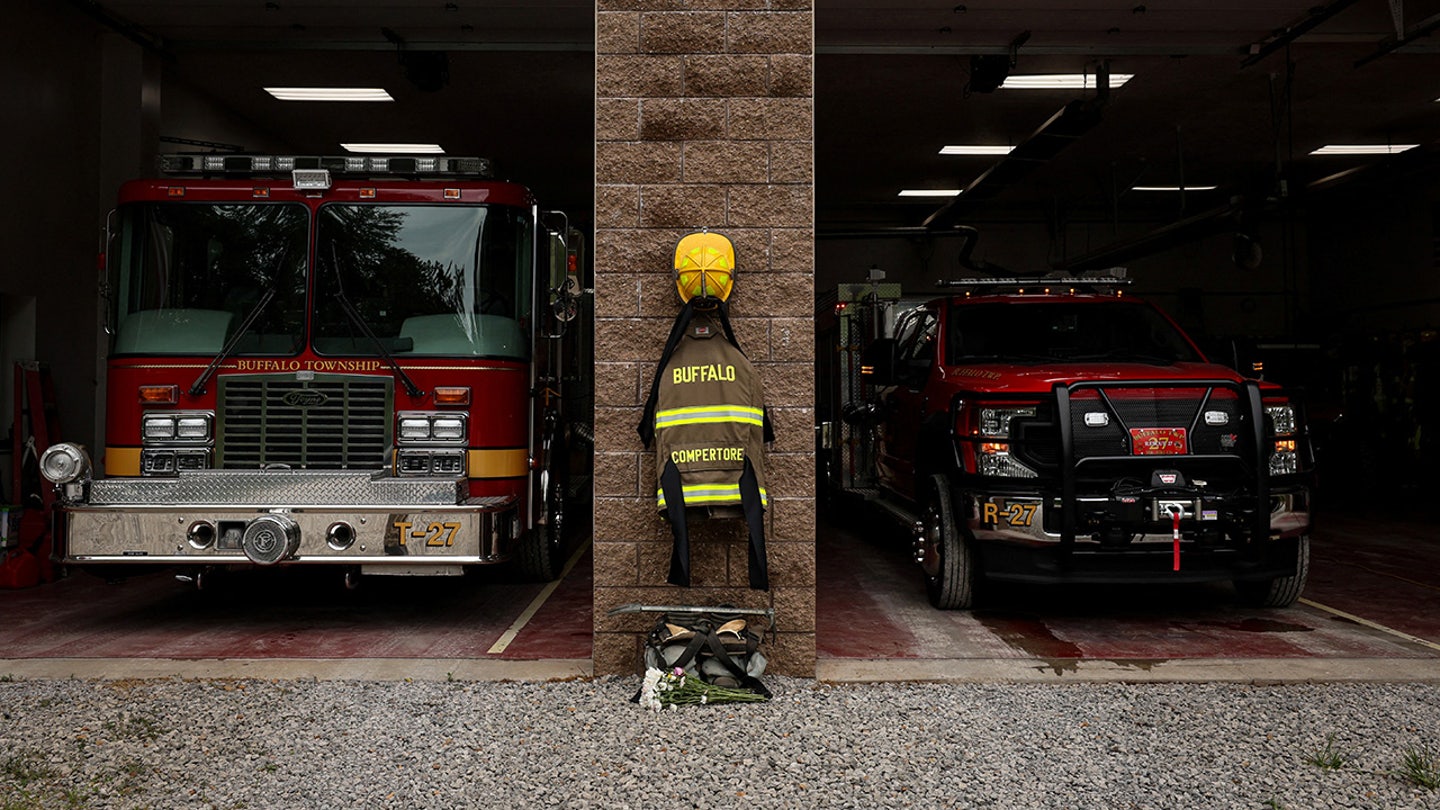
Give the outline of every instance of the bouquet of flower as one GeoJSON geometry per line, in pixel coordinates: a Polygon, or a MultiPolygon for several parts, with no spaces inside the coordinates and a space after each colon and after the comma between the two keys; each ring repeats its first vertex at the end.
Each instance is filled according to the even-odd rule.
{"type": "Polygon", "coordinates": [[[767,700],[767,696],[745,688],[722,687],[706,683],[696,676],[686,674],[683,669],[677,667],[667,672],[654,668],[647,668],[638,701],[641,706],[657,712],[667,707],[677,711],[680,705],[700,705],[737,702],[761,702],[767,700]]]}

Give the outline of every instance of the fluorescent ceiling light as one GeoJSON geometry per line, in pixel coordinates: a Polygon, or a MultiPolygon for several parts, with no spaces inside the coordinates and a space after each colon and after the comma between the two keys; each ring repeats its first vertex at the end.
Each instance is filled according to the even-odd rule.
{"type": "MultiPolygon", "coordinates": [[[[1010,75],[1001,86],[1002,89],[1088,89],[1096,86],[1096,78],[1094,74],[1082,73],[1084,74],[1044,74],[1010,75]]],[[[1133,78],[1133,74],[1112,73],[1109,78],[1109,85],[1112,89],[1120,87],[1133,78]]]]}
{"type": "Polygon", "coordinates": [[[342,148],[350,152],[361,153],[423,154],[444,154],[443,148],[437,144],[397,143],[341,143],[342,148]]]}
{"type": "Polygon", "coordinates": [[[961,194],[961,189],[906,189],[899,192],[898,196],[903,197],[951,197],[961,194]]]}
{"type": "Polygon", "coordinates": [[[394,101],[387,91],[381,88],[302,87],[266,87],[265,90],[278,100],[287,101],[394,101]]]}
{"type": "Polygon", "coordinates": [[[1188,185],[1183,187],[1179,186],[1144,186],[1139,185],[1131,187],[1133,191],[1150,192],[1177,192],[1182,190],[1187,191],[1207,191],[1216,190],[1218,187],[1214,185],[1188,185]]]}
{"type": "Polygon", "coordinates": [[[939,154],[944,155],[1005,155],[1013,150],[1014,146],[994,145],[947,145],[942,147],[939,154]]]}
{"type": "Polygon", "coordinates": [[[1419,144],[1327,144],[1311,152],[1312,155],[1358,155],[1393,154],[1416,148],[1419,144]]]}

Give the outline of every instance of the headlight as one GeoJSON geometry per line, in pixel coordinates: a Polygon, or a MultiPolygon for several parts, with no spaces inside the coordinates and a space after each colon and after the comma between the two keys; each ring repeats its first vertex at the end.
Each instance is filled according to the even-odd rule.
{"type": "Polygon", "coordinates": [[[209,412],[148,412],[142,415],[142,437],[146,444],[163,444],[173,442],[184,444],[197,444],[207,442],[213,437],[213,414],[209,412]]]}
{"type": "Polygon", "coordinates": [[[404,440],[422,441],[430,438],[430,420],[426,417],[420,416],[418,417],[402,417],[399,421],[399,437],[404,440]]]}
{"type": "Polygon", "coordinates": [[[87,475],[90,469],[90,461],[82,446],[68,443],[61,443],[52,446],[45,451],[40,460],[40,471],[47,480],[57,484],[65,484],[78,480],[87,475]]]}
{"type": "Polygon", "coordinates": [[[173,439],[176,434],[175,418],[169,414],[151,416],[147,415],[142,420],[142,436],[148,440],[158,440],[173,439]]]}
{"type": "Polygon", "coordinates": [[[467,418],[465,414],[437,412],[405,412],[398,415],[397,423],[399,441],[403,444],[441,444],[450,445],[463,444],[467,437],[467,418]]]}
{"type": "Polygon", "coordinates": [[[982,407],[980,411],[979,425],[981,434],[988,437],[1005,438],[1009,436],[1011,421],[1017,417],[1033,417],[1037,410],[1033,407],[982,407]]]}
{"type": "Polygon", "coordinates": [[[183,439],[202,440],[210,438],[210,420],[207,416],[193,415],[179,417],[176,423],[176,437],[183,439]]]}
{"type": "Polygon", "coordinates": [[[1265,406],[1265,411],[1271,422],[1275,435],[1280,436],[1293,435],[1296,431],[1296,420],[1294,408],[1289,404],[1265,406]]]}
{"type": "Polygon", "coordinates": [[[431,421],[432,436],[438,440],[460,440],[464,439],[465,422],[463,417],[457,416],[438,416],[431,421]]]}

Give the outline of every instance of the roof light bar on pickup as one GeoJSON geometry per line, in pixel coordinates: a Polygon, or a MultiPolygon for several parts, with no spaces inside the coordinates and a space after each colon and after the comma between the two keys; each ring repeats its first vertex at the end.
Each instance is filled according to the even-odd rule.
{"type": "Polygon", "coordinates": [[[490,180],[494,175],[492,162],[488,158],[474,157],[423,156],[278,156],[266,155],[179,153],[159,156],[159,169],[166,174],[224,175],[245,177],[288,174],[296,170],[327,170],[333,175],[374,175],[458,177],[490,180]]]}

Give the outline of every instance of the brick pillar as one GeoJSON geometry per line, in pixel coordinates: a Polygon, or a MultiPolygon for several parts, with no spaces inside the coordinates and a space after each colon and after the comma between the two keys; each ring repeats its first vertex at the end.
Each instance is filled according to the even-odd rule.
{"type": "Polygon", "coordinates": [[[594,664],[597,674],[625,674],[638,670],[641,637],[655,618],[606,617],[606,610],[623,603],[774,606],[780,638],[766,647],[773,673],[806,676],[814,674],[815,540],[813,405],[813,15],[810,0],[599,0],[597,8],[596,115],[596,359],[594,664]],[[771,592],[750,591],[747,584],[747,537],[742,520],[692,522],[692,588],[665,585],[672,540],[668,525],[655,509],[655,454],[642,448],[634,430],[670,326],[681,305],[673,280],[673,248],[682,235],[706,227],[730,236],[736,247],[738,269],[730,306],[737,339],[760,373],[778,437],[766,456],[771,509],[767,515],[771,592]]]}

